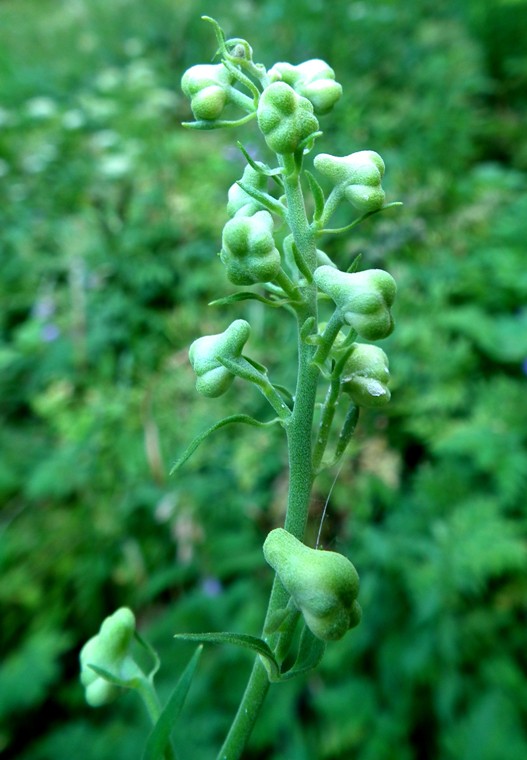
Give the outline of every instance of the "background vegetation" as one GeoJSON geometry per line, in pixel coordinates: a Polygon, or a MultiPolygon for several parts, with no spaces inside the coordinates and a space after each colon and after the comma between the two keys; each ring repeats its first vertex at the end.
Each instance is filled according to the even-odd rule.
{"type": "MultiPolygon", "coordinates": [[[[320,143],[321,150],[344,154],[364,148],[376,149],[386,160],[388,200],[404,200],[404,208],[367,223],[344,243],[328,242],[327,251],[344,265],[361,250],[366,264],[386,268],[398,279],[397,330],[387,343],[393,378],[393,400],[386,412],[363,415],[354,452],[336,479],[323,541],[352,557],[361,575],[362,626],[331,647],[318,673],[274,688],[254,736],[248,760],[516,760],[527,755],[527,517],[524,504],[527,475],[527,136],[527,2],[523,0],[346,1],[154,0],[4,0],[0,5],[0,605],[0,752],[21,760],[126,760],[136,757],[147,724],[131,694],[111,708],[89,710],[78,683],[78,650],[105,616],[124,603],[137,611],[141,630],[162,653],[161,689],[168,689],[193,649],[170,638],[177,631],[230,629],[258,634],[271,577],[260,552],[265,533],[280,522],[284,504],[285,452],[279,432],[220,432],[175,479],[167,476],[171,463],[196,433],[225,413],[267,414],[251,388],[212,402],[196,396],[186,354],[190,341],[240,315],[250,318],[256,355],[286,384],[291,371],[283,356],[291,325],[253,304],[207,309],[207,302],[231,290],[217,257],[227,187],[242,173],[234,139],[255,144],[256,132],[188,134],[178,124],[190,114],[178,88],[185,67],[210,60],[215,43],[200,14],[215,15],[231,35],[247,37],[263,63],[326,58],[346,92],[320,143]]],[[[178,738],[184,757],[209,760],[228,725],[251,663],[248,654],[221,646],[205,652],[178,738]]],[[[312,513],[315,525],[336,473],[321,480],[312,513]]]]}

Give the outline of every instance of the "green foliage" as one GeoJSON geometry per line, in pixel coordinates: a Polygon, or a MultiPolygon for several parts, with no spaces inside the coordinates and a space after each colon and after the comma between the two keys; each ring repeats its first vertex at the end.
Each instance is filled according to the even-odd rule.
{"type": "MultiPolygon", "coordinates": [[[[398,280],[397,329],[384,345],[390,356],[392,401],[386,410],[365,413],[331,495],[321,543],[352,556],[361,576],[364,620],[353,635],[328,649],[318,674],[281,684],[263,714],[246,757],[381,760],[439,760],[514,760],[527,754],[525,660],[527,411],[525,403],[526,315],[525,220],[527,213],[524,48],[517,42],[526,3],[426,3],[288,2],[195,4],[190,2],[46,2],[5,0],[0,5],[0,248],[0,493],[2,502],[0,544],[0,750],[22,760],[117,760],[139,756],[147,723],[128,694],[112,713],[87,714],[76,669],[79,646],[97,631],[102,619],[122,604],[133,606],[165,664],[157,679],[166,702],[193,649],[172,639],[174,631],[244,630],[258,636],[268,581],[261,552],[262,538],[283,514],[285,454],[278,431],[227,425],[169,481],[169,466],[210,423],[210,403],[218,421],[233,413],[229,399],[196,400],[185,349],[201,330],[212,335],[245,315],[251,323],[255,354],[286,387],[292,383],[279,348],[291,340],[291,326],[257,301],[235,302],[204,311],[202,305],[216,298],[218,279],[229,285],[217,258],[227,188],[241,176],[243,161],[219,133],[189,135],[177,126],[191,115],[175,88],[182,71],[200,58],[211,36],[196,17],[210,9],[228,31],[252,37],[269,63],[286,53],[293,64],[315,56],[327,59],[352,101],[335,105],[339,118],[328,129],[335,154],[377,147],[387,162],[385,189],[405,201],[402,224],[386,214],[340,241],[328,236],[323,248],[344,270],[361,251],[368,265],[390,268],[398,280]]],[[[232,646],[205,650],[175,740],[183,755],[209,760],[233,713],[249,667],[248,655],[232,646]]],[[[236,393],[248,416],[266,420],[265,402],[236,381],[236,393]]],[[[336,472],[322,476],[313,510],[321,511],[336,472]]]]}

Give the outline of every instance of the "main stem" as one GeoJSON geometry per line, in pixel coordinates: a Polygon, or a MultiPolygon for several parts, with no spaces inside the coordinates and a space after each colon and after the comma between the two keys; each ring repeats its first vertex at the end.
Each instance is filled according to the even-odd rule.
{"type": "MultiPolygon", "coordinates": [[[[289,478],[288,501],[284,527],[300,540],[304,538],[313,481],[312,454],[312,433],[313,419],[319,373],[313,362],[315,347],[304,342],[300,336],[302,326],[307,319],[313,318],[317,324],[316,286],[312,283],[303,287],[304,304],[297,308],[298,368],[294,407],[286,428],[289,460],[289,478]]],[[[218,760],[240,760],[270,686],[266,670],[258,656],[255,662],[243,697],[226,739],[218,755],[218,760]]],[[[284,156],[282,163],[285,170],[284,185],[288,208],[287,218],[295,243],[307,266],[312,272],[316,265],[316,252],[315,237],[307,219],[299,175],[292,156],[284,156]]],[[[266,624],[275,612],[287,604],[288,595],[276,577],[270,597],[266,619],[266,624]]],[[[272,648],[277,648],[278,634],[266,635],[264,626],[264,637],[272,648]]]]}

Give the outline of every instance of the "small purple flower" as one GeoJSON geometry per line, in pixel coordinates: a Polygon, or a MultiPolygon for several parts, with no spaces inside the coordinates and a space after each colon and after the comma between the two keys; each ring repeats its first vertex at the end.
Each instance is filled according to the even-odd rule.
{"type": "Polygon", "coordinates": [[[60,335],[60,330],[55,324],[49,323],[44,325],[41,329],[41,338],[43,342],[47,343],[55,341],[60,335]]]}
{"type": "Polygon", "coordinates": [[[209,597],[217,597],[222,593],[223,589],[221,582],[217,578],[213,577],[206,577],[202,582],[201,587],[204,594],[209,597]]]}
{"type": "Polygon", "coordinates": [[[53,298],[49,296],[43,296],[36,301],[33,306],[32,312],[34,317],[41,320],[46,320],[54,313],[55,309],[55,304],[53,298]]]}

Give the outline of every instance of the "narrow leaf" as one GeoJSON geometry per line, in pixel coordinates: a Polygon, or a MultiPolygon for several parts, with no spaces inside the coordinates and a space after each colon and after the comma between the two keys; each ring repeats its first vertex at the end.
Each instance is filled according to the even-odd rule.
{"type": "Polygon", "coordinates": [[[313,197],[315,205],[314,214],[314,220],[317,221],[321,218],[324,209],[325,201],[324,193],[320,185],[314,176],[310,172],[306,170],[305,173],[307,177],[311,193],[313,197]]]}
{"type": "Polygon", "coordinates": [[[240,126],[256,118],[256,110],[237,120],[197,120],[193,122],[182,122],[182,126],[186,128],[200,130],[210,130],[223,128],[240,126]]]}
{"type": "Polygon", "coordinates": [[[281,175],[283,171],[281,167],[271,169],[267,165],[260,162],[257,162],[253,159],[240,141],[237,141],[237,145],[240,150],[243,154],[248,163],[254,170],[260,174],[270,177],[274,177],[278,175],[281,175]]]}
{"type": "Polygon", "coordinates": [[[194,438],[187,448],[171,468],[170,475],[179,469],[191,456],[206,438],[217,430],[231,424],[247,424],[256,427],[267,427],[280,421],[275,419],[265,422],[259,421],[247,415],[242,414],[238,414],[224,418],[194,438]]]}
{"type": "Polygon", "coordinates": [[[282,674],[281,679],[286,680],[314,669],[320,662],[325,652],[326,646],[325,642],[315,637],[308,628],[304,626],[301,635],[297,657],[293,667],[289,670],[282,674]]]}
{"type": "Polygon", "coordinates": [[[313,332],[316,322],[315,317],[308,317],[302,325],[300,331],[300,336],[302,341],[308,342],[308,338],[314,338],[319,337],[313,332]]]}
{"type": "Polygon", "coordinates": [[[248,362],[258,371],[263,375],[267,375],[268,371],[266,366],[249,357],[243,354],[243,358],[248,362]]]}
{"type": "Polygon", "coordinates": [[[398,206],[403,206],[402,202],[392,202],[378,209],[364,213],[352,222],[344,227],[339,228],[325,229],[321,230],[318,234],[338,234],[347,232],[355,227],[368,218],[387,209],[398,206]]]}
{"type": "Polygon", "coordinates": [[[239,180],[236,184],[248,195],[265,207],[271,212],[283,217],[286,211],[283,205],[277,200],[268,194],[258,190],[255,188],[239,180]]]}
{"type": "Polygon", "coordinates": [[[263,658],[269,667],[269,673],[271,680],[280,680],[279,666],[272,651],[265,641],[259,638],[244,634],[240,634],[228,632],[211,632],[213,633],[177,634],[173,637],[180,640],[193,641],[203,643],[230,644],[251,650],[263,658]]]}
{"type": "Polygon", "coordinates": [[[142,760],[163,760],[165,751],[170,740],[170,735],[175,723],[178,718],[183,706],[191,684],[203,647],[199,645],[179,679],[174,690],[149,736],[146,743],[142,760]]]}
{"type": "Polygon", "coordinates": [[[259,294],[251,291],[242,291],[213,301],[209,303],[209,306],[219,306],[230,305],[230,304],[247,300],[255,300],[265,304],[265,305],[277,308],[289,303],[286,299],[276,300],[267,299],[259,294]]]}
{"type": "Polygon", "coordinates": [[[160,667],[160,661],[159,657],[157,653],[149,643],[141,637],[137,631],[134,631],[134,637],[137,641],[149,654],[153,661],[153,665],[152,670],[148,673],[148,677],[152,679],[158,671],[160,667]]]}
{"type": "Polygon", "coordinates": [[[226,40],[225,38],[225,34],[223,30],[215,19],[206,15],[202,15],[201,19],[212,24],[216,37],[219,46],[220,52],[224,52],[226,49],[225,44],[226,40]]]}
{"type": "Polygon", "coordinates": [[[294,241],[291,241],[289,244],[291,252],[293,256],[294,261],[297,267],[300,272],[305,278],[308,283],[310,283],[314,280],[311,272],[303,257],[294,241]]]}
{"type": "Polygon", "coordinates": [[[292,407],[294,402],[294,398],[291,392],[284,386],[280,384],[273,383],[273,387],[280,393],[285,400],[288,405],[292,407]]]}
{"type": "Polygon", "coordinates": [[[362,253],[359,253],[354,259],[350,266],[346,271],[348,272],[346,273],[353,273],[357,272],[360,263],[362,259],[362,253]]]}
{"type": "Polygon", "coordinates": [[[319,130],[312,133],[302,140],[299,144],[296,154],[300,153],[301,150],[303,154],[311,151],[314,145],[315,140],[323,134],[323,132],[319,130]]]}
{"type": "Polygon", "coordinates": [[[123,679],[116,676],[109,671],[94,664],[88,663],[88,667],[105,680],[114,685],[124,688],[135,688],[139,685],[140,681],[139,677],[134,677],[130,679],[123,679]]]}
{"type": "Polygon", "coordinates": [[[359,413],[359,408],[352,404],[347,413],[336,447],[334,460],[332,464],[336,464],[340,459],[344,453],[354,433],[356,425],[358,421],[359,413]]]}

